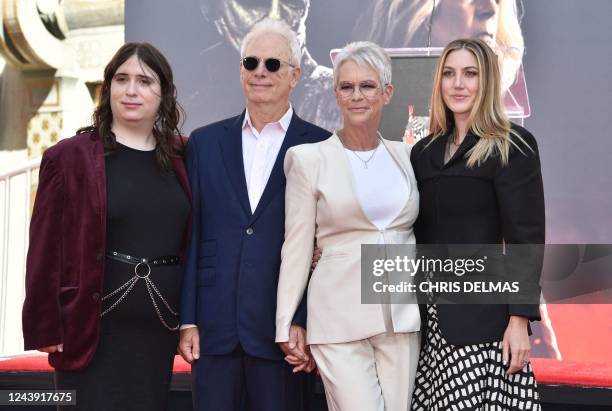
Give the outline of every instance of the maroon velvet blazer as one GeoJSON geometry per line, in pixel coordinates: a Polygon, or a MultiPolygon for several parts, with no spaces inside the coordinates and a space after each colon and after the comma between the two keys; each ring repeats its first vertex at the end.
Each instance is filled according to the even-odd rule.
{"type": "MultiPolygon", "coordinates": [[[[49,353],[49,364],[57,369],[69,371],[82,369],[89,363],[95,351],[99,338],[101,303],[105,265],[106,231],[106,180],[103,143],[96,132],[80,134],[62,141],[44,152],[39,173],[39,184],[31,220],[29,245],[26,268],[26,295],[22,314],[23,336],[26,350],[64,343],[64,353],[49,353]]],[[[173,167],[178,180],[189,197],[191,197],[185,167],[182,158],[173,159],[173,167]]],[[[183,254],[190,233],[186,232],[183,241],[183,254]]]]}

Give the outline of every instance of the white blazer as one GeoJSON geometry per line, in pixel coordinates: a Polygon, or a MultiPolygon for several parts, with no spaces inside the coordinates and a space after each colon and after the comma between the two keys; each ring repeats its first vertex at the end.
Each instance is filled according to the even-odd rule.
{"type": "MultiPolygon", "coordinates": [[[[290,148],[285,156],[284,167],[287,180],[286,189],[285,236],[277,295],[276,342],[287,342],[294,314],[308,284],[307,309],[307,344],[324,344],[356,341],[386,332],[383,311],[390,309],[394,332],[413,332],[421,329],[418,304],[393,304],[385,308],[383,304],[361,304],[361,244],[378,244],[381,232],[365,215],[358,200],[351,166],[339,137],[335,134],[320,143],[300,145],[290,148]],[[323,254],[309,280],[315,237],[323,254]]],[[[400,168],[407,181],[409,194],[403,209],[382,233],[386,244],[415,244],[412,225],[418,216],[419,199],[416,181],[410,162],[410,147],[404,143],[382,140],[388,151],[400,168]]]]}

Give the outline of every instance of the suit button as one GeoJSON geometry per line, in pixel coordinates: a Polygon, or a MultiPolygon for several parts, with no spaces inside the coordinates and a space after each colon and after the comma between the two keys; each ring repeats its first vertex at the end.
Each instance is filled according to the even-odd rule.
{"type": "Polygon", "coordinates": [[[250,227],[246,229],[246,234],[248,235],[252,235],[254,232],[254,230],[250,227]]]}
{"type": "Polygon", "coordinates": [[[92,297],[93,301],[98,302],[100,299],[100,293],[96,292],[95,291],[92,295],[92,297]]]}
{"type": "Polygon", "coordinates": [[[104,258],[103,257],[102,253],[98,253],[96,256],[96,261],[100,261],[104,258]]]}

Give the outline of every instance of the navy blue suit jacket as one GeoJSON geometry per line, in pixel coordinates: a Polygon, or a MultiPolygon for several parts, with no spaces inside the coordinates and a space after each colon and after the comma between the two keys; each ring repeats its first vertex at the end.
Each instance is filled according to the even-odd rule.
{"type": "MultiPolygon", "coordinates": [[[[268,359],[280,359],[284,356],[275,342],[275,322],[278,280],[284,232],[285,190],[286,180],[282,169],[286,151],[291,146],[322,141],[330,136],[329,132],[301,119],[294,113],[281,148],[262,196],[254,213],[251,212],[243,164],[242,137],[243,114],[195,130],[191,135],[187,147],[187,167],[192,189],[192,236],[186,259],[181,307],[181,324],[197,324],[199,328],[201,353],[205,355],[220,355],[230,353],[239,345],[250,355],[268,359]]],[[[294,323],[306,327],[305,298],[294,317],[294,323]]]]}

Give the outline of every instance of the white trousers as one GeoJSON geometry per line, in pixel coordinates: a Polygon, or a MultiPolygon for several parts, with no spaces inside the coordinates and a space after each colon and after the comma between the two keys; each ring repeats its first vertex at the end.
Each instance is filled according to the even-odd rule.
{"type": "Polygon", "coordinates": [[[362,340],[344,343],[310,345],[310,347],[323,381],[329,410],[336,411],[409,411],[419,355],[420,343],[420,332],[404,333],[387,332],[362,340]]]}

